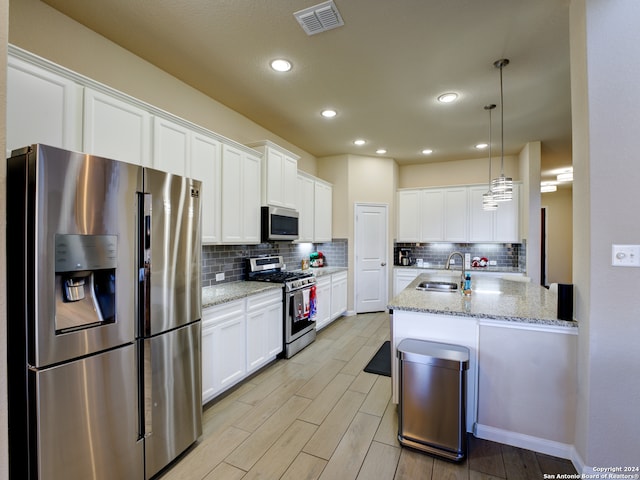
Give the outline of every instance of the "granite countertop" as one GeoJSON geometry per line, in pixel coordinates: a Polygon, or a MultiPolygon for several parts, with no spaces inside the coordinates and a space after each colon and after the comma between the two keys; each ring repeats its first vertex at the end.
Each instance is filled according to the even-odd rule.
{"type": "Polygon", "coordinates": [[[404,290],[389,302],[387,309],[430,313],[500,320],[524,323],[531,323],[569,327],[578,327],[576,321],[557,320],[557,294],[538,285],[526,282],[507,280],[490,276],[472,276],[472,294],[468,296],[461,295],[460,291],[454,292],[443,292],[421,291],[414,289],[421,281],[433,281],[460,282],[460,273],[455,272],[421,274],[404,290]]]}
{"type": "Polygon", "coordinates": [[[267,282],[243,281],[236,281],[202,288],[202,308],[205,308],[244,298],[248,296],[264,292],[265,291],[276,289],[282,290],[284,284],[279,284],[267,282]]]}

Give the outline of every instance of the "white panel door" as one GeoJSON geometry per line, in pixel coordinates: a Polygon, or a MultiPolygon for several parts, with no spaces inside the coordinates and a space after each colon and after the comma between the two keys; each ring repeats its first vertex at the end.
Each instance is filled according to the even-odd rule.
{"type": "Polygon", "coordinates": [[[150,144],[151,116],[148,112],[137,107],[89,88],[85,88],[84,99],[84,127],[83,152],[123,161],[137,165],[150,166],[150,144]]]}
{"type": "Polygon", "coordinates": [[[388,300],[388,262],[387,258],[388,252],[387,243],[387,205],[356,204],[355,221],[355,269],[356,313],[384,311],[388,300]]]}

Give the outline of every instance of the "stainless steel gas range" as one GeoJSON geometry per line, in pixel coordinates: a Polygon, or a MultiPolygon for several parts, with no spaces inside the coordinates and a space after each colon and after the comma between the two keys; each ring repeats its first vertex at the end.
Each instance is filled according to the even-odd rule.
{"type": "Polygon", "coordinates": [[[311,272],[297,271],[288,271],[284,270],[285,265],[282,256],[260,256],[246,259],[246,280],[280,283],[284,284],[283,295],[284,348],[283,352],[285,358],[290,358],[315,340],[316,336],[315,319],[315,288],[316,278],[311,272]]]}

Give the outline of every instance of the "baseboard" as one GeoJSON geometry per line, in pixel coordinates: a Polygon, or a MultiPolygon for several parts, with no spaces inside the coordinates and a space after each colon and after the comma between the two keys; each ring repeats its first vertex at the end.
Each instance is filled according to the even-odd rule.
{"type": "Polygon", "coordinates": [[[476,424],[474,434],[476,437],[497,442],[565,459],[571,460],[578,472],[577,466],[575,464],[574,457],[577,453],[573,445],[554,441],[488,426],[476,424]]]}

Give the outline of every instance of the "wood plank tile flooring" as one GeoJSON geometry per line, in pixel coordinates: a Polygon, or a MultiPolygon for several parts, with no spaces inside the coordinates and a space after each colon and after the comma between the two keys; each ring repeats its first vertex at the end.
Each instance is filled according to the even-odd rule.
{"type": "Polygon", "coordinates": [[[389,335],[388,314],[376,313],[340,318],[320,332],[315,342],[291,359],[276,361],[229,393],[206,406],[204,413],[203,435],[195,445],[158,477],[164,480],[268,479],[307,480],[387,480],[445,479],[460,480],[540,480],[544,474],[577,473],[569,461],[469,436],[468,458],[459,465],[399,446],[397,439],[397,408],[391,401],[391,378],[362,372],[364,367],[389,335]]]}

